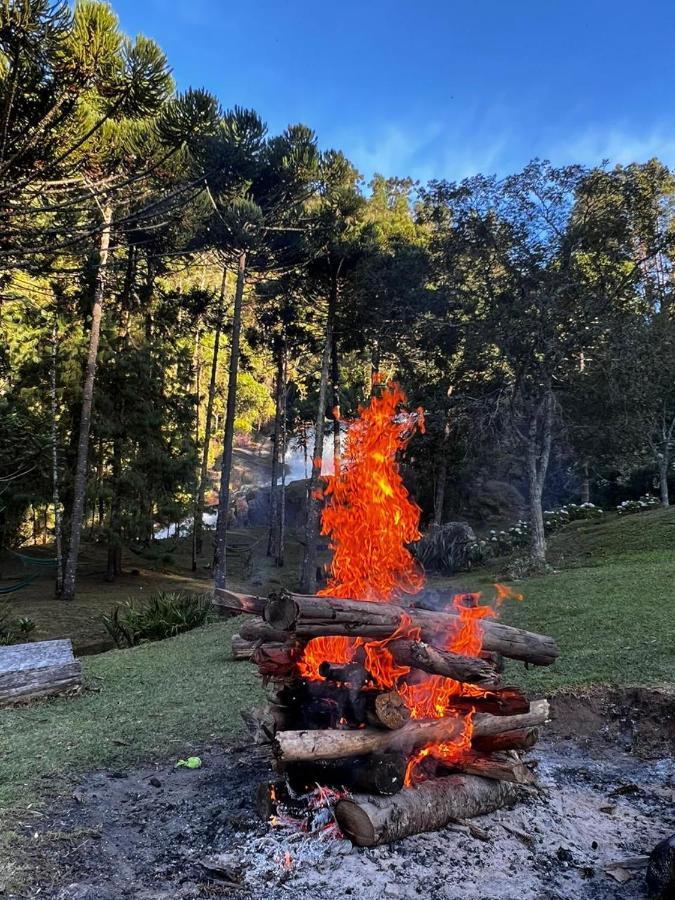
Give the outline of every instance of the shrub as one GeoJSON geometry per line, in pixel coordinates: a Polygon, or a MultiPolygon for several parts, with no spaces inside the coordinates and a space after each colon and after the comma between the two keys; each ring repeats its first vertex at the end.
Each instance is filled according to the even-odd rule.
{"type": "Polygon", "coordinates": [[[29,640],[28,635],[37,627],[31,618],[24,617],[14,620],[12,608],[9,601],[0,601],[0,646],[7,646],[29,640]],[[18,634],[16,630],[18,627],[18,634]]]}
{"type": "Polygon", "coordinates": [[[617,506],[617,512],[619,516],[624,516],[638,513],[661,506],[658,498],[648,494],[642,496],[639,500],[626,500],[617,506]]]}
{"type": "Polygon", "coordinates": [[[212,602],[209,595],[180,592],[156,592],[145,604],[138,606],[130,600],[113,608],[109,615],[103,615],[103,623],[106,630],[118,647],[131,647],[143,643],[169,638],[206,624],[211,618],[212,602]]]}

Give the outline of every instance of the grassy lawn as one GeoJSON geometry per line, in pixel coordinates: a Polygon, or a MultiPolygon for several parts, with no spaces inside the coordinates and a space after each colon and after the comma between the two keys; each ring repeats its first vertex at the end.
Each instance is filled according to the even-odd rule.
{"type": "Polygon", "coordinates": [[[67,790],[72,777],[88,769],[122,767],[142,759],[180,757],[197,751],[202,744],[238,733],[241,725],[239,709],[255,703],[262,692],[252,666],[230,660],[230,636],[236,628],[236,620],[204,627],[173,639],[122,651],[113,651],[84,659],[85,691],[80,697],[48,700],[28,707],[0,710],[0,811],[67,790]]]}
{"type": "MultiPolygon", "coordinates": [[[[198,750],[202,743],[231,736],[240,730],[239,709],[259,701],[261,691],[252,666],[229,659],[229,639],[238,621],[208,626],[175,639],[123,651],[113,651],[84,659],[86,689],[81,697],[49,701],[14,710],[0,710],[0,809],[19,811],[29,803],[66,790],[73,777],[90,768],[119,768],[142,759],[177,757],[198,750]]],[[[516,586],[526,595],[524,603],[506,603],[502,618],[511,624],[556,636],[562,656],[552,668],[526,670],[512,664],[509,677],[540,693],[566,686],[600,682],[644,684],[675,680],[675,555],[672,550],[675,533],[675,510],[645,513],[624,519],[610,517],[600,524],[574,523],[551,540],[551,557],[558,569],[555,574],[526,580],[516,586]]],[[[484,570],[467,579],[490,593],[489,584],[498,576],[484,570]]],[[[278,575],[266,571],[254,589],[264,592],[278,575]]],[[[103,593],[97,602],[107,609],[113,599],[120,599],[103,593]]],[[[282,575],[291,580],[297,569],[289,564],[282,575]]],[[[99,610],[88,609],[93,619],[99,610]]]]}
{"type": "MultiPolygon", "coordinates": [[[[512,663],[508,670],[512,679],[536,690],[551,691],[564,686],[594,683],[655,683],[675,680],[675,509],[649,512],[623,518],[611,516],[601,523],[575,522],[551,538],[550,557],[556,568],[555,574],[523,580],[513,586],[526,596],[522,603],[511,601],[502,606],[502,620],[509,624],[555,636],[562,654],[553,667],[525,669],[512,663]]],[[[499,574],[477,573],[470,581],[485,589],[485,597],[491,596],[489,585],[499,574]]]]}

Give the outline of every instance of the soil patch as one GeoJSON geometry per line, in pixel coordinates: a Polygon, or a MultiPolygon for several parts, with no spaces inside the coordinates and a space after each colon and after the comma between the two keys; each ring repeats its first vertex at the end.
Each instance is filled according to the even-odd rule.
{"type": "MultiPolygon", "coordinates": [[[[631,709],[645,709],[642,695],[628,693],[618,704],[609,724],[601,717],[610,694],[589,692],[582,696],[555,698],[556,718],[550,735],[535,749],[542,790],[511,808],[474,821],[487,832],[488,840],[479,840],[460,826],[406,839],[388,847],[360,850],[345,841],[300,834],[284,827],[271,827],[257,819],[253,805],[256,785],[270,776],[267,755],[247,748],[207,746],[201,751],[202,769],[178,769],[170,764],[94,773],[83,779],[71,796],[20,827],[30,842],[17,861],[24,870],[26,887],[7,898],[47,897],[56,900],[195,900],[206,897],[235,897],[244,900],[278,900],[292,896],[305,900],[343,900],[369,894],[395,898],[537,900],[572,898],[631,900],[645,896],[644,869],[611,864],[649,853],[655,844],[675,831],[675,762],[669,754],[650,759],[632,752],[636,730],[646,742],[649,729],[631,709]],[[576,728],[574,740],[566,734],[576,728]]],[[[645,713],[646,721],[656,725],[660,699],[645,713]]],[[[665,711],[673,706],[664,693],[665,711]]]]}

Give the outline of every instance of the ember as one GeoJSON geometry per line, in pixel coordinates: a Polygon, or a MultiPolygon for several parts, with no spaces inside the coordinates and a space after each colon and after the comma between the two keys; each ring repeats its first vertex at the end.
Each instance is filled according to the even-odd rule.
{"type": "MultiPolygon", "coordinates": [[[[497,609],[507,598],[523,598],[497,584],[494,605],[482,605],[479,593],[456,593],[441,612],[414,608],[407,599],[422,589],[425,579],[408,546],[419,538],[420,509],[406,492],[397,458],[424,423],[422,411],[406,412],[404,392],[394,384],[382,385],[349,428],[341,469],[327,479],[322,529],[330,537],[333,554],[329,583],[317,596],[274,595],[266,602],[247,597],[241,611],[257,605],[265,620],[254,626],[263,635],[269,630],[282,650],[262,654],[263,638],[253,656],[266,680],[276,684],[270,738],[274,738],[279,770],[290,782],[303,783],[303,768],[325,786],[306,799],[307,821],[321,828],[336,828],[343,808],[345,833],[359,844],[394,839],[403,807],[408,828],[418,805],[437,794],[439,808],[431,819],[437,828],[445,807],[475,815],[503,802],[513,791],[482,787],[484,779],[530,784],[534,779],[515,751],[536,741],[535,727],[547,721],[547,702],[528,703],[518,689],[501,686],[493,653],[537,664],[551,664],[559,652],[551,639],[496,623],[497,609]],[[359,802],[359,795],[339,796],[330,787],[393,796],[390,807],[359,802]],[[443,776],[452,771],[472,773],[454,787],[443,776]],[[422,781],[426,783],[424,799],[415,793],[422,781]]],[[[219,601],[236,607],[236,596],[223,591],[219,601]]],[[[425,829],[423,814],[413,830],[425,829]]]]}

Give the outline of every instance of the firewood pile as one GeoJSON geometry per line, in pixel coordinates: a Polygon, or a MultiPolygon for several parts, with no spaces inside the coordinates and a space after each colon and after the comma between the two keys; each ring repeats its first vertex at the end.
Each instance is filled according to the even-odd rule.
{"type": "Polygon", "coordinates": [[[448,651],[471,611],[473,595],[455,597],[451,610],[435,611],[399,605],[284,592],[265,598],[218,590],[215,604],[223,614],[249,614],[232,641],[233,656],[254,663],[266,684],[267,706],[243,714],[256,741],[271,745],[279,781],[262,789],[258,805],[264,816],[274,816],[316,785],[333,790],[335,820],[341,832],[359,846],[374,846],[487,813],[512,803],[537,784],[532,764],[522,759],[522,753],[533,746],[549,716],[547,700],[529,701],[519,689],[503,684],[499,663],[501,656],[531,665],[551,665],[559,654],[553,638],[507,626],[486,615],[479,618],[480,654],[448,651]],[[433,716],[421,715],[414,699],[430,687],[449,687],[454,688],[433,716]],[[334,652],[347,644],[349,656],[334,652]]]}

